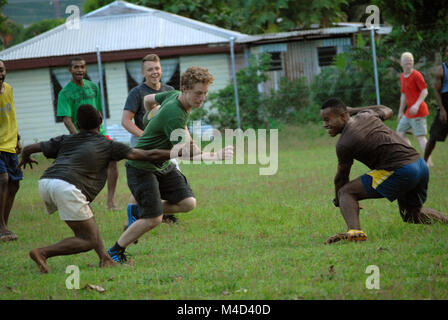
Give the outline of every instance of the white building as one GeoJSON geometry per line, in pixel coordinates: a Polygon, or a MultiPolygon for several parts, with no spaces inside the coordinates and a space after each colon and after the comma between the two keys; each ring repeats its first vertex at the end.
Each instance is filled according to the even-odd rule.
{"type": "MultiPolygon", "coordinates": [[[[230,39],[244,37],[241,33],[235,32],[169,13],[127,3],[123,1],[117,1],[81,17],[78,26],[70,18],[67,23],[1,52],[0,59],[5,61],[7,69],[7,82],[13,86],[19,131],[25,144],[41,141],[68,132],[61,120],[56,117],[57,93],[72,78],[67,67],[71,56],[83,56],[87,63],[87,77],[99,83],[99,71],[97,61],[97,46],[101,55],[107,113],[107,123],[109,134],[117,140],[129,141],[128,137],[116,136],[121,131],[121,115],[129,90],[142,81],[141,71],[141,59],[150,52],[160,55],[163,71],[163,82],[168,83],[178,88],[180,76],[189,66],[196,65],[208,68],[215,80],[209,91],[218,90],[226,86],[231,79],[230,46],[230,39]]],[[[235,47],[237,65],[244,66],[244,57],[242,45],[235,47]]]]}

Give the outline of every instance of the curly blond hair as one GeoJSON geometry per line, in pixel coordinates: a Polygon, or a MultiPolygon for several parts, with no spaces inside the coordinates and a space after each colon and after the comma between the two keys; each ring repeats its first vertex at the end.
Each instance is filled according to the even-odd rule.
{"type": "Polygon", "coordinates": [[[212,84],[214,80],[213,76],[209,73],[208,69],[206,68],[195,66],[190,66],[181,76],[181,80],[180,85],[185,87],[187,89],[192,89],[196,83],[211,84],[212,84]]]}

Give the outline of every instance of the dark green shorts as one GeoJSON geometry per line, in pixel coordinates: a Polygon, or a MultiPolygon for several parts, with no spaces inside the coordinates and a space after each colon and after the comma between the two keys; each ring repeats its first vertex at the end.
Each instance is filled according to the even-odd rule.
{"type": "Polygon", "coordinates": [[[126,170],[128,186],[137,202],[140,215],[140,218],[154,218],[163,214],[162,200],[166,200],[170,203],[175,204],[189,197],[194,197],[194,194],[184,175],[177,169],[175,165],[171,163],[169,167],[162,172],[144,170],[133,167],[126,163],[126,170]]]}

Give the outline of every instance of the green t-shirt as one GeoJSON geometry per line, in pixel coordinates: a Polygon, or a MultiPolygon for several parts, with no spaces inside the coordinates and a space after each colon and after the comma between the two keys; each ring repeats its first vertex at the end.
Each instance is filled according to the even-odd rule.
{"type": "MultiPolygon", "coordinates": [[[[189,118],[189,114],[183,107],[178,99],[180,91],[174,90],[156,94],[155,99],[161,105],[160,109],[147,125],[134,148],[147,150],[158,149],[171,150],[174,145],[181,142],[186,142],[187,135],[185,130],[189,118]]],[[[136,168],[151,171],[161,171],[167,168],[171,164],[170,160],[159,162],[154,162],[129,160],[128,164],[136,168]]]]}
{"type": "MultiPolygon", "coordinates": [[[[80,87],[71,81],[58,93],[57,116],[69,116],[79,133],[78,127],[76,126],[77,112],[80,105],[85,104],[90,104],[102,114],[103,110],[102,109],[101,94],[98,85],[91,81],[84,79],[83,82],[83,87],[80,87]]],[[[100,132],[102,135],[106,135],[106,131],[101,123],[100,132]]]]}

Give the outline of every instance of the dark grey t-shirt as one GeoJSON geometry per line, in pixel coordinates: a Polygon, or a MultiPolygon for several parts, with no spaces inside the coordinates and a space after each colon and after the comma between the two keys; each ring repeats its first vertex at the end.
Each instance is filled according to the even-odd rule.
{"type": "Polygon", "coordinates": [[[419,153],[412,147],[408,145],[399,137],[397,133],[386,126],[381,119],[381,115],[372,110],[365,110],[352,117],[346,125],[336,146],[336,151],[339,163],[351,165],[355,159],[360,161],[372,170],[385,170],[390,171],[395,170],[403,166],[417,161],[420,157],[419,153]]]}
{"type": "Polygon", "coordinates": [[[143,124],[143,118],[146,112],[144,108],[143,99],[145,95],[154,94],[167,91],[174,90],[174,88],[170,86],[165,84],[161,84],[160,90],[155,90],[151,88],[144,83],[143,83],[135,87],[130,91],[125,104],[124,110],[128,110],[134,113],[134,121],[137,127],[144,131],[145,127],[143,124]]]}
{"type": "Polygon", "coordinates": [[[107,168],[110,161],[118,161],[126,158],[132,149],[122,143],[111,141],[102,135],[93,133],[80,133],[73,135],[62,135],[40,143],[41,149],[45,157],[56,159],[50,167],[46,169],[41,178],[56,179],[61,179],[76,186],[86,197],[88,201],[93,201],[97,194],[101,191],[105,184],[107,176],[107,168]]]}

